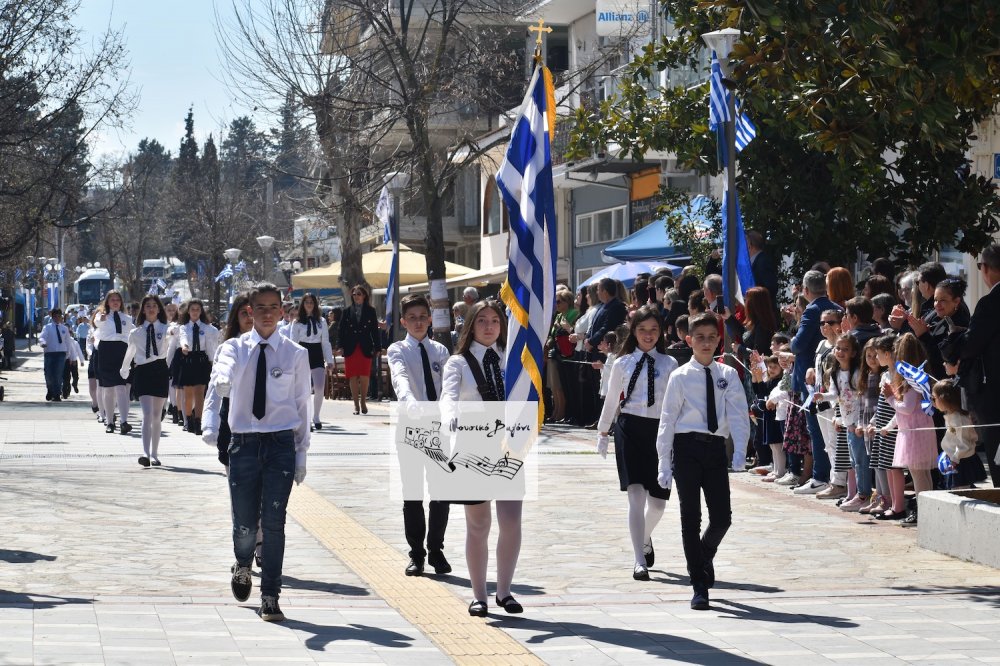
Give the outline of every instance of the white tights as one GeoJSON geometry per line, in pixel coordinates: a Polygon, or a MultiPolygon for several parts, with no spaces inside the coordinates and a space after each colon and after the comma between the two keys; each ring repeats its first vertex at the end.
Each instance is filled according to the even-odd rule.
{"type": "Polygon", "coordinates": [[[325,368],[315,368],[311,370],[311,375],[313,391],[313,422],[321,422],[320,413],[324,399],[326,375],[325,368]]]}
{"type": "Polygon", "coordinates": [[[95,378],[88,378],[88,384],[89,394],[91,399],[92,405],[99,407],[99,411],[104,411],[100,409],[98,380],[95,378]]]}
{"type": "Polygon", "coordinates": [[[147,456],[157,458],[158,448],[161,430],[161,415],[165,398],[150,396],[141,396],[139,400],[142,410],[142,438],[144,451],[147,456]]]}
{"type": "Polygon", "coordinates": [[[125,385],[110,387],[100,387],[99,404],[107,420],[111,421],[114,417],[116,401],[121,423],[128,423],[129,395],[129,387],[125,385]]]}
{"type": "MultiPolygon", "coordinates": [[[[521,543],[521,531],[522,501],[504,500],[495,501],[499,533],[496,553],[497,565],[496,595],[502,600],[511,594],[511,585],[519,554],[521,543]]],[[[491,501],[475,505],[465,505],[465,511],[467,527],[466,556],[474,600],[487,602],[487,591],[488,539],[491,527],[491,501]]]]}
{"type": "Polygon", "coordinates": [[[645,566],[643,547],[650,539],[652,532],[662,517],[666,504],[666,500],[652,497],[641,484],[631,484],[627,487],[629,507],[628,513],[629,529],[635,557],[635,564],[645,566]]]}
{"type": "Polygon", "coordinates": [[[781,444],[769,444],[772,453],[773,463],[773,474],[776,479],[784,476],[787,470],[786,465],[786,455],[781,444]]]}

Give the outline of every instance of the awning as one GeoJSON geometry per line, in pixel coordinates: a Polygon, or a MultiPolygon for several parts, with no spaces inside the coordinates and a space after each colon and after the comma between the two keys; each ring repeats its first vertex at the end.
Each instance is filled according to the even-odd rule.
{"type": "MultiPolygon", "coordinates": [[[[392,256],[392,246],[387,244],[376,247],[373,251],[362,255],[362,270],[367,281],[374,288],[387,286],[392,256]]],[[[341,262],[335,262],[329,265],[300,273],[292,277],[292,283],[295,290],[329,289],[340,288],[341,262]]],[[[413,251],[401,243],[399,257],[399,278],[401,286],[426,280],[426,259],[424,255],[413,251]]],[[[450,277],[462,276],[472,270],[468,267],[445,261],[446,275],[450,277]]]]}
{"type": "MultiPolygon", "coordinates": [[[[603,254],[618,261],[653,260],[665,260],[686,256],[687,252],[668,237],[664,219],[655,221],[620,241],[604,249],[603,254]]],[[[707,229],[711,226],[706,216],[711,199],[703,195],[698,195],[691,201],[690,210],[687,214],[688,219],[707,229]]]]}
{"type": "Polygon", "coordinates": [[[676,275],[682,267],[663,262],[637,261],[630,262],[618,263],[603,269],[595,273],[589,278],[578,286],[578,289],[589,285],[607,277],[620,281],[627,288],[631,288],[635,282],[636,276],[642,273],[655,273],[658,269],[666,268],[676,275]]]}
{"type": "MultiPolygon", "coordinates": [[[[447,289],[471,286],[482,287],[492,284],[501,284],[506,277],[508,269],[507,263],[503,265],[469,272],[463,275],[446,279],[447,289]]],[[[425,281],[420,283],[400,287],[400,294],[429,292],[429,283],[425,281]]],[[[374,295],[386,295],[386,288],[374,289],[374,295]]]]}

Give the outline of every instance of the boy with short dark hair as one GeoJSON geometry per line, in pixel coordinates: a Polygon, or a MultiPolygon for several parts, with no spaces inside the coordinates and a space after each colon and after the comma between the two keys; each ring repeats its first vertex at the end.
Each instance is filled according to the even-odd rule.
{"type": "MultiPolygon", "coordinates": [[[[450,354],[445,346],[429,338],[428,333],[431,322],[430,305],[423,295],[411,295],[403,298],[400,305],[400,323],[407,332],[406,338],[387,347],[387,356],[392,384],[401,408],[427,401],[437,401],[441,394],[442,372],[450,354]]],[[[422,500],[405,498],[418,492],[404,488],[403,518],[405,535],[410,549],[410,561],[404,572],[408,576],[423,575],[425,558],[439,576],[449,573],[453,570],[443,554],[443,540],[449,517],[449,503],[430,499],[426,522],[422,500]],[[426,550],[424,546],[425,533],[427,541],[426,550]]],[[[407,487],[418,484],[422,492],[424,476],[422,468],[401,470],[402,483],[407,487]]]]}
{"type": "Polygon", "coordinates": [[[713,360],[719,341],[718,318],[712,313],[703,313],[690,318],[686,340],[693,352],[692,359],[673,372],[669,380],[663,402],[657,439],[657,449],[659,461],[658,484],[667,489],[676,477],[681,519],[683,548],[694,593],[690,607],[696,610],[709,610],[709,590],[715,583],[713,559],[731,523],[731,507],[726,446],[726,437],[731,435],[734,444],[733,469],[743,470],[750,429],[747,400],[737,370],[713,360]],[[708,508],[709,522],[703,537],[700,533],[702,491],[708,508]]]}
{"type": "Polygon", "coordinates": [[[676,334],[679,339],[679,341],[669,345],[668,349],[683,349],[688,347],[686,340],[688,334],[689,322],[689,315],[680,315],[674,324],[676,334]]]}

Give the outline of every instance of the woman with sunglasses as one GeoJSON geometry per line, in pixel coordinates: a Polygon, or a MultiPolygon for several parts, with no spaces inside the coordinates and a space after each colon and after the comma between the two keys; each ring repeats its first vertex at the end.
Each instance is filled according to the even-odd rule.
{"type": "Polygon", "coordinates": [[[345,364],[345,374],[348,379],[354,406],[354,415],[368,413],[366,402],[371,370],[372,359],[381,349],[377,315],[375,310],[369,303],[369,293],[364,286],[358,285],[351,289],[351,304],[346,307],[340,320],[339,335],[340,348],[338,353],[343,355],[345,364]]]}

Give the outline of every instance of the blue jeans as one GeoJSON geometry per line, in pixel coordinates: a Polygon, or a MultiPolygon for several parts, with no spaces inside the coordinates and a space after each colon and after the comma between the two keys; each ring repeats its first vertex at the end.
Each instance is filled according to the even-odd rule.
{"type": "Polygon", "coordinates": [[[293,482],[295,465],[295,450],[292,430],[269,433],[233,434],[229,449],[229,484],[232,508],[234,553],[239,566],[250,566],[255,548],[258,520],[263,533],[261,577],[261,596],[279,596],[285,541],[286,508],[293,482]]]}
{"type": "Polygon", "coordinates": [[[66,359],[66,352],[47,352],[43,354],[44,373],[48,395],[52,397],[61,397],[66,359]]]}
{"type": "Polygon", "coordinates": [[[852,467],[855,471],[858,496],[870,497],[872,489],[871,470],[869,469],[870,457],[866,448],[864,436],[856,435],[853,430],[848,430],[848,440],[850,452],[850,461],[852,467]]]}
{"type": "MultiPolygon", "coordinates": [[[[807,428],[811,439],[813,459],[812,478],[817,481],[825,483],[829,483],[830,479],[831,463],[826,451],[822,432],[820,428],[818,417],[814,414],[807,412],[807,428]]],[[[828,412],[832,416],[832,410],[828,412]]]]}

